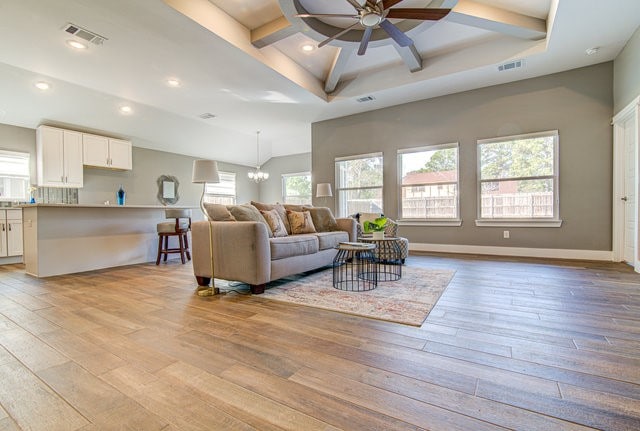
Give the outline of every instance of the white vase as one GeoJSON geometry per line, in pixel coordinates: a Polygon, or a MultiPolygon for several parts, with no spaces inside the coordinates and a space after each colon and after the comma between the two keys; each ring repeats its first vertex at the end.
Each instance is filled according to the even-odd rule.
{"type": "Polygon", "coordinates": [[[380,240],[384,239],[384,231],[375,231],[373,232],[372,233],[372,238],[375,240],[380,240]]]}

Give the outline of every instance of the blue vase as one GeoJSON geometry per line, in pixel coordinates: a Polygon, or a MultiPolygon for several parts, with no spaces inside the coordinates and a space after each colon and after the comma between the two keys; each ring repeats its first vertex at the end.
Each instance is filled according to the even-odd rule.
{"type": "Polygon", "coordinates": [[[126,196],[126,192],[124,190],[122,186],[120,186],[120,187],[116,194],[117,201],[117,205],[125,205],[126,196]]]}

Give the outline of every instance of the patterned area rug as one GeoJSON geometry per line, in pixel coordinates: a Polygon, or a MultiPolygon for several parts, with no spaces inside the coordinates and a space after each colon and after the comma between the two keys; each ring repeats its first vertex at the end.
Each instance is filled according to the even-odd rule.
{"type": "Polygon", "coordinates": [[[270,299],[314,307],[416,326],[421,325],[451,280],[455,272],[450,270],[434,270],[406,266],[402,267],[402,279],[395,281],[379,282],[376,289],[364,292],[353,292],[337,290],[332,287],[332,269],[291,277],[268,284],[263,297],[270,299]]]}

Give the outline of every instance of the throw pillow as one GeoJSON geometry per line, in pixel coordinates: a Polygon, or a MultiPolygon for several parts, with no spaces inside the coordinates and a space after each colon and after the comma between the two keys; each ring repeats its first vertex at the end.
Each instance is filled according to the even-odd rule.
{"type": "Polygon", "coordinates": [[[270,227],[264,218],[260,213],[258,209],[253,206],[249,204],[244,204],[242,205],[238,205],[226,206],[234,218],[238,221],[250,221],[259,222],[265,224],[269,235],[269,237],[274,237],[270,227]]]}
{"type": "Polygon", "coordinates": [[[308,211],[302,211],[302,212],[287,210],[287,217],[288,217],[292,232],[294,234],[314,233],[316,232],[311,215],[308,211]]]}
{"type": "Polygon", "coordinates": [[[287,204],[282,205],[284,206],[285,210],[289,211],[301,212],[305,210],[305,207],[310,207],[310,205],[303,205],[287,204]]]}
{"type": "Polygon", "coordinates": [[[237,221],[234,217],[229,211],[225,205],[209,203],[204,203],[204,206],[210,220],[215,221],[237,221]]]}
{"type": "Polygon", "coordinates": [[[283,222],[278,213],[275,209],[268,211],[260,211],[260,212],[270,227],[274,237],[284,237],[289,236],[283,222]]]}
{"type": "Polygon", "coordinates": [[[338,231],[340,230],[336,221],[330,209],[325,207],[304,207],[304,210],[309,212],[311,214],[312,220],[316,230],[319,232],[327,232],[338,231]]]}
{"type": "Polygon", "coordinates": [[[286,210],[283,205],[278,203],[274,204],[268,204],[252,201],[251,200],[251,205],[255,206],[258,210],[263,211],[269,211],[275,209],[282,220],[288,234],[291,234],[291,230],[286,213],[286,210]]]}

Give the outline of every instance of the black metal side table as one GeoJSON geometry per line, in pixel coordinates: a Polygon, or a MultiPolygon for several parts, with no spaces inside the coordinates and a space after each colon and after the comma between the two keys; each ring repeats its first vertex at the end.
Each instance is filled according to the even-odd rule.
{"type": "Polygon", "coordinates": [[[395,281],[400,279],[402,275],[402,252],[399,243],[399,239],[395,237],[387,237],[380,239],[374,239],[371,237],[360,237],[359,240],[368,244],[375,244],[376,248],[373,253],[378,267],[378,281],[395,281]]]}
{"type": "Polygon", "coordinates": [[[336,247],[338,251],[333,261],[333,287],[340,290],[351,291],[368,291],[377,288],[378,273],[376,260],[374,256],[375,244],[355,243],[341,243],[336,247]]]}

